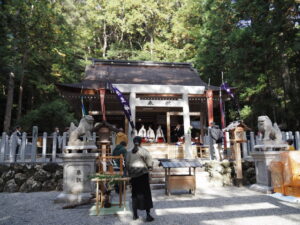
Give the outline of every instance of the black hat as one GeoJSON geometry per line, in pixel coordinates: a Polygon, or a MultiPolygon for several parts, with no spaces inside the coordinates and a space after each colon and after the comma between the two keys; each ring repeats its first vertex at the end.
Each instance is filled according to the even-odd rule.
{"type": "Polygon", "coordinates": [[[138,136],[135,136],[133,140],[133,142],[136,146],[136,144],[141,144],[142,140],[142,137],[138,136]]]}

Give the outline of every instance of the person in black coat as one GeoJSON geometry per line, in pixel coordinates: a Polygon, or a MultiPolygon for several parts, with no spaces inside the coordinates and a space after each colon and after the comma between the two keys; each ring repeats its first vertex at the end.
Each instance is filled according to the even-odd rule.
{"type": "Polygon", "coordinates": [[[211,122],[210,125],[210,133],[213,143],[214,148],[215,156],[217,159],[217,160],[222,161],[223,157],[222,156],[222,150],[223,136],[224,138],[222,130],[220,129],[218,125],[217,125],[213,122],[211,122]]]}
{"type": "Polygon", "coordinates": [[[171,135],[171,142],[178,142],[180,138],[184,135],[184,133],[183,129],[180,124],[177,124],[175,128],[172,130],[171,135]]]}
{"type": "Polygon", "coordinates": [[[17,139],[17,145],[15,155],[15,161],[17,161],[17,155],[19,154],[21,146],[22,138],[22,128],[20,126],[16,126],[15,130],[12,135],[16,135],[17,139]]]}

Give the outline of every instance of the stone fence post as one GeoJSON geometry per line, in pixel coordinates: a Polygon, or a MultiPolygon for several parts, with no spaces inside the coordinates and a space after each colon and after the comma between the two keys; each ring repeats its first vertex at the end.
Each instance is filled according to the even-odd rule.
{"type": "MultiPolygon", "coordinates": [[[[242,144],[243,158],[244,160],[247,156],[248,158],[248,147],[247,142],[243,142],[242,144]]],[[[243,132],[243,136],[244,140],[247,140],[246,132],[243,132]]]]}
{"type": "Polygon", "coordinates": [[[46,158],[47,146],[47,133],[45,132],[43,133],[43,137],[42,152],[42,161],[45,162],[46,162],[46,158]]]}
{"type": "Polygon", "coordinates": [[[2,135],[1,143],[0,148],[0,162],[4,162],[5,158],[5,150],[7,138],[7,136],[5,132],[3,132],[2,135]]]}
{"type": "Polygon", "coordinates": [[[255,141],[255,137],[254,132],[250,132],[250,151],[253,152],[254,150],[255,141]]]}
{"type": "Polygon", "coordinates": [[[52,149],[52,162],[55,162],[56,160],[57,143],[57,134],[55,131],[52,136],[53,136],[52,149]]]}
{"type": "Polygon", "coordinates": [[[208,134],[209,146],[210,156],[210,160],[214,160],[215,158],[214,152],[213,141],[211,135],[211,129],[209,126],[208,130],[208,134]]]}
{"type": "Polygon", "coordinates": [[[13,162],[17,161],[16,149],[18,148],[18,138],[16,134],[12,134],[10,140],[10,147],[9,162],[13,163],[13,162]]]}
{"type": "Polygon", "coordinates": [[[38,132],[38,128],[37,126],[33,126],[32,135],[32,142],[31,157],[31,162],[34,162],[32,163],[36,162],[36,158],[37,146],[38,132]]]}
{"type": "Polygon", "coordinates": [[[62,146],[62,152],[63,150],[67,144],[67,132],[65,132],[63,133],[62,146]]]}
{"type": "Polygon", "coordinates": [[[25,152],[27,139],[27,135],[26,132],[23,132],[22,136],[21,145],[19,150],[20,158],[21,162],[25,162],[25,152]]]}
{"type": "Polygon", "coordinates": [[[299,147],[300,142],[299,144],[300,140],[300,138],[299,131],[296,131],[295,134],[295,146],[296,150],[299,150],[300,145],[299,147]]]}

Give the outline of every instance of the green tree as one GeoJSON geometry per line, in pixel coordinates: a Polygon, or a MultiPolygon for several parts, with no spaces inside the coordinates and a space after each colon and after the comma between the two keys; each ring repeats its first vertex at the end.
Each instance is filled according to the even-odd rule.
{"type": "MultiPolygon", "coordinates": [[[[84,68],[76,56],[76,51],[73,47],[72,30],[57,10],[56,7],[59,2],[53,1],[37,1],[31,0],[25,1],[18,0],[14,1],[1,1],[1,22],[3,33],[0,38],[1,43],[0,46],[4,51],[0,53],[4,55],[0,60],[1,67],[0,72],[7,77],[12,71],[15,75],[15,83],[19,88],[15,89],[14,104],[12,109],[14,117],[14,124],[20,119],[22,114],[38,107],[43,103],[58,97],[58,94],[54,84],[58,82],[68,82],[78,80],[84,68]]],[[[7,89],[8,79],[1,80],[4,94],[4,97],[7,93],[7,89]]]]}
{"type": "MultiPolygon", "coordinates": [[[[187,15],[182,17],[186,26],[190,26],[190,35],[194,41],[196,52],[195,56],[191,59],[195,64],[205,80],[211,79],[211,84],[221,85],[221,71],[225,73],[225,79],[233,86],[237,88],[238,94],[242,107],[242,117],[255,128],[257,115],[267,114],[275,121],[287,125],[290,129],[294,129],[300,125],[297,115],[299,111],[299,86],[299,62],[299,56],[299,48],[297,44],[299,40],[299,25],[295,22],[299,22],[299,5],[292,0],[276,1],[250,1],[244,0],[234,1],[228,0],[220,1],[206,0],[202,1],[190,0],[182,10],[187,15]]],[[[235,115],[236,107],[230,105],[231,115],[235,115]]]]}

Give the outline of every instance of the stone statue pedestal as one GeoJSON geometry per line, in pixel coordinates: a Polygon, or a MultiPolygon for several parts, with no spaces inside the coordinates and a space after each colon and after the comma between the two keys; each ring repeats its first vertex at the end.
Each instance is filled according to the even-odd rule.
{"type": "Polygon", "coordinates": [[[288,149],[288,145],[286,144],[263,144],[259,145],[255,145],[254,147],[255,151],[283,151],[288,149]]]}
{"type": "Polygon", "coordinates": [[[98,153],[66,153],[59,155],[63,160],[64,165],[63,172],[63,192],[57,196],[54,202],[57,203],[79,203],[83,201],[88,200],[91,196],[91,194],[94,189],[90,180],[89,176],[95,174],[96,170],[96,160],[99,155],[98,153]]]}
{"type": "Polygon", "coordinates": [[[96,145],[95,144],[91,144],[91,145],[74,146],[65,146],[63,150],[64,153],[77,153],[79,151],[83,151],[83,153],[88,153],[89,150],[96,150],[98,149],[96,145]]]}
{"type": "Polygon", "coordinates": [[[271,161],[275,160],[279,160],[279,158],[281,151],[258,151],[256,152],[251,153],[251,154],[255,163],[256,179],[256,184],[250,185],[250,189],[261,192],[266,193],[272,193],[273,187],[272,189],[271,178],[271,172],[269,168],[271,161]]]}

